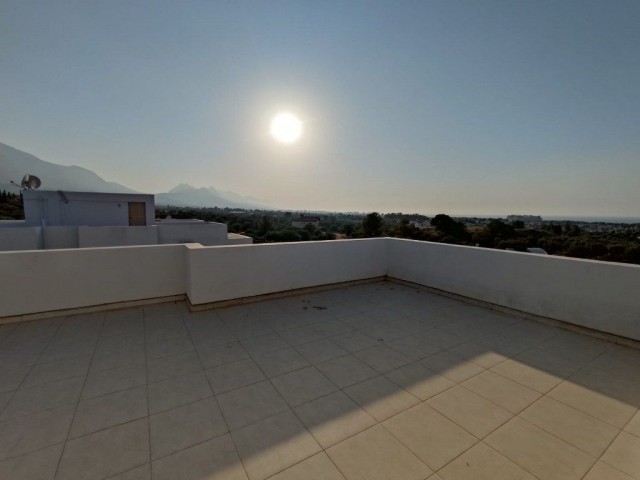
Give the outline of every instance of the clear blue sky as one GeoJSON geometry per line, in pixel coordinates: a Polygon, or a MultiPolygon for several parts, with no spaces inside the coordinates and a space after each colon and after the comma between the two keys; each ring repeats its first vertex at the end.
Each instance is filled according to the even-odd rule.
{"type": "Polygon", "coordinates": [[[160,193],[182,182],[256,196],[284,208],[465,214],[505,214],[509,213],[640,216],[640,1],[628,1],[337,1],[89,1],[0,1],[0,141],[56,163],[84,165],[106,178],[143,191],[160,193]],[[268,134],[270,118],[280,110],[291,110],[304,121],[304,138],[293,146],[278,145],[268,134]]]}

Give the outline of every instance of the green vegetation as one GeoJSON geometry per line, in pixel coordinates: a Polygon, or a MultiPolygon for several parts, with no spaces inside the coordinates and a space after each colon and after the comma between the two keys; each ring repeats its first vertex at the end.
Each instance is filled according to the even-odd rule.
{"type": "Polygon", "coordinates": [[[381,214],[374,212],[367,214],[345,213],[313,213],[320,218],[320,226],[308,225],[302,229],[293,227],[292,223],[299,215],[290,212],[222,209],[218,208],[204,209],[157,207],[157,217],[162,218],[169,214],[174,218],[197,218],[208,221],[227,223],[230,232],[251,236],[255,243],[377,237],[384,236],[445,243],[522,251],[532,247],[542,248],[550,254],[608,261],[640,264],[640,224],[597,224],[603,231],[585,231],[579,222],[546,222],[537,228],[526,228],[522,221],[508,223],[500,219],[454,218],[444,214],[439,214],[430,219],[424,215],[395,213],[381,214]]]}
{"type": "Polygon", "coordinates": [[[0,193],[0,220],[19,220],[24,219],[24,213],[22,203],[21,195],[2,190],[0,193]]]}

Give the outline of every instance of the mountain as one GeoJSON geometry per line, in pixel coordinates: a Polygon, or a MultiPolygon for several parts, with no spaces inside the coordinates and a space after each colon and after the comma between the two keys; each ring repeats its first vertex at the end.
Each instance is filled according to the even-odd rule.
{"type": "MultiPolygon", "coordinates": [[[[35,175],[42,180],[41,190],[58,190],[96,192],[127,193],[139,193],[134,190],[118,183],[106,181],[92,171],[78,166],[64,166],[44,161],[32,155],[4,144],[0,142],[0,190],[6,190],[12,192],[17,192],[16,187],[9,182],[13,180],[19,184],[25,174],[35,175]]],[[[155,202],[159,205],[169,205],[181,207],[218,207],[245,208],[249,209],[258,208],[268,209],[272,207],[266,203],[252,197],[244,197],[229,191],[218,191],[214,187],[202,188],[196,188],[187,184],[179,184],[168,192],[155,194],[155,202]]]]}
{"type": "Polygon", "coordinates": [[[197,188],[187,184],[179,184],[168,192],[156,194],[155,197],[156,204],[161,205],[168,205],[180,207],[216,207],[243,208],[250,209],[259,208],[268,209],[272,207],[265,202],[259,200],[252,197],[244,197],[229,191],[219,191],[213,187],[197,188]]]}
{"type": "Polygon", "coordinates": [[[41,190],[63,190],[97,192],[136,193],[136,191],[117,183],[106,181],[92,171],[78,166],[64,166],[44,161],[32,155],[4,144],[0,142],[0,190],[5,190],[13,192],[17,192],[16,186],[11,185],[10,181],[20,182],[25,174],[35,175],[42,180],[41,190]]]}

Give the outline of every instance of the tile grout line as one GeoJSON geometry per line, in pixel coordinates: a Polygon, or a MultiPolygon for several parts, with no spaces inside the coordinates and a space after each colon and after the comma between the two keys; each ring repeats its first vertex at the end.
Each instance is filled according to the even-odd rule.
{"type": "MultiPolygon", "coordinates": [[[[205,377],[212,393],[212,397],[214,400],[226,427],[226,432],[218,436],[214,436],[213,438],[217,438],[228,434],[235,451],[237,458],[241,465],[246,477],[249,478],[249,476],[246,467],[238,450],[237,446],[230,429],[229,424],[219,403],[216,394],[209,376],[205,373],[205,377]]],[[[204,372],[206,372],[197,348],[195,349],[200,365],[204,372]]],[[[185,324],[191,342],[194,343],[191,332],[185,324]]],[[[192,448],[195,445],[193,445],[185,448],[192,448]]],[[[207,439],[204,443],[213,439],[207,439]]],[[[172,452],[170,455],[178,452],[172,452]]],[[[216,317],[221,318],[218,316],[216,312],[216,317]]],[[[231,332],[234,337],[236,336],[231,332]]]]}
{"type": "Polygon", "coordinates": [[[101,316],[100,330],[96,339],[94,345],[91,358],[87,372],[84,378],[83,385],[77,400],[75,403],[75,407],[73,415],[65,436],[63,448],[58,459],[53,478],[57,477],[63,457],[67,447],[68,440],[69,434],[74,423],[78,408],[82,398],[82,394],[85,388],[92,362],[94,357],[97,344],[101,335],[104,324],[106,317],[106,313],[103,312],[101,316]]]}

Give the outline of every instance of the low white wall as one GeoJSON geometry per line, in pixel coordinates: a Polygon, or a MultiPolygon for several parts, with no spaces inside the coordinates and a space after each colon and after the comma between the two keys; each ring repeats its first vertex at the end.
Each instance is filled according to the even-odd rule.
{"type": "Polygon", "coordinates": [[[153,226],[122,226],[100,227],[90,227],[80,226],[78,230],[79,247],[83,248],[94,247],[124,246],[131,245],[154,245],[158,243],[158,236],[157,227],[153,226]]]}
{"type": "Polygon", "coordinates": [[[387,263],[387,239],[363,239],[359,240],[327,241],[219,247],[203,247],[189,246],[187,274],[188,278],[187,293],[192,304],[201,304],[335,283],[376,277],[385,275],[387,263]]]}
{"type": "Polygon", "coordinates": [[[184,222],[171,222],[167,223],[160,223],[157,225],[158,231],[158,243],[162,244],[193,243],[199,243],[203,245],[223,245],[227,243],[227,225],[220,223],[193,222],[189,223],[184,222]]]}
{"type": "Polygon", "coordinates": [[[50,226],[44,228],[44,248],[49,249],[77,248],[79,246],[78,227],[74,226],[69,227],[67,226],[50,226]]]}
{"type": "Polygon", "coordinates": [[[185,247],[181,245],[124,247],[92,249],[51,250],[12,252],[0,252],[0,278],[6,279],[0,291],[0,317],[43,312],[183,294],[185,290],[185,247]]]}
{"type": "Polygon", "coordinates": [[[7,228],[0,228],[0,251],[34,250],[42,248],[41,227],[31,227],[19,226],[21,227],[7,228]]]}
{"type": "Polygon", "coordinates": [[[396,239],[389,239],[388,275],[400,279],[533,314],[564,321],[602,331],[640,340],[640,266],[542,255],[396,239]]]}

